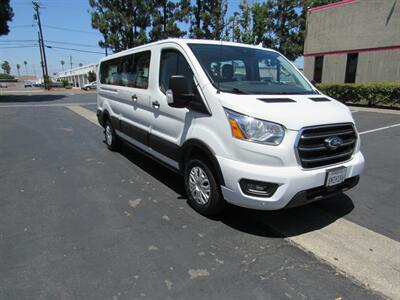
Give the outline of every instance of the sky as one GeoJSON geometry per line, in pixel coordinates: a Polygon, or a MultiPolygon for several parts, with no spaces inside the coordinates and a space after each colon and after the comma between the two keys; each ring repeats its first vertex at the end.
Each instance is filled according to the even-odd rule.
{"type": "MultiPolygon", "coordinates": [[[[72,57],[72,67],[78,67],[79,63],[86,64],[97,63],[105,54],[105,50],[98,46],[98,41],[102,39],[102,35],[96,30],[92,28],[88,0],[39,0],[42,7],[41,11],[41,20],[45,44],[54,48],[46,48],[46,53],[48,64],[49,74],[57,73],[63,70],[60,61],[65,60],[64,69],[70,69],[70,57],[72,57]],[[76,51],[70,49],[78,49],[98,53],[80,52],[76,51]],[[59,48],[68,48],[69,50],[59,48]]],[[[16,65],[21,64],[20,75],[26,75],[26,71],[23,62],[27,60],[27,74],[41,76],[40,61],[40,53],[37,44],[37,36],[38,28],[33,18],[34,11],[31,0],[11,0],[10,3],[14,13],[13,21],[8,23],[10,27],[10,33],[4,36],[0,36],[0,62],[7,60],[11,66],[11,74],[18,75],[16,65]]],[[[239,5],[240,0],[228,0],[228,9],[227,16],[232,15],[239,5]]],[[[302,64],[301,59],[297,61],[298,66],[302,64]]]]}

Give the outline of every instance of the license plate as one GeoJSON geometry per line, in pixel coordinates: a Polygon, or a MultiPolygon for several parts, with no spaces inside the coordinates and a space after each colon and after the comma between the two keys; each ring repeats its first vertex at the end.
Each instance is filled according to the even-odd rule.
{"type": "Polygon", "coordinates": [[[339,167],[341,168],[332,169],[327,171],[326,178],[326,184],[325,184],[327,187],[336,185],[341,183],[345,181],[347,169],[346,167],[339,167]]]}

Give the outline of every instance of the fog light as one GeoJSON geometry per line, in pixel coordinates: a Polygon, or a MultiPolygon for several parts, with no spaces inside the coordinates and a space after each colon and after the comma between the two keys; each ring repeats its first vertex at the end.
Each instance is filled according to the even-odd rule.
{"type": "Polygon", "coordinates": [[[240,186],[243,192],[244,193],[248,195],[259,197],[271,197],[275,192],[279,186],[278,184],[274,183],[255,181],[246,179],[242,179],[241,181],[240,179],[240,186]]]}

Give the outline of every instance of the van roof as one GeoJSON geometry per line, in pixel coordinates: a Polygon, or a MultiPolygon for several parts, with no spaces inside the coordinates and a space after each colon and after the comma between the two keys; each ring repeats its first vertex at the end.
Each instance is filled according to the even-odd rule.
{"type": "MultiPolygon", "coordinates": [[[[145,49],[151,46],[156,45],[162,44],[168,42],[173,42],[180,45],[186,45],[190,43],[195,44],[225,45],[234,46],[246,47],[251,48],[260,49],[260,46],[258,46],[234,42],[218,40],[197,39],[179,38],[168,38],[166,39],[142,45],[125,50],[124,50],[102,58],[101,61],[110,59],[124,55],[136,50],[145,49]]],[[[275,50],[268,48],[263,48],[264,50],[268,50],[276,52],[275,50]]]]}

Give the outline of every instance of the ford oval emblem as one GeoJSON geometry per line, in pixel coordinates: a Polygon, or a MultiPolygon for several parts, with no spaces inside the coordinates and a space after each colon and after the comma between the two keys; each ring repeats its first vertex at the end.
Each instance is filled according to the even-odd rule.
{"type": "Polygon", "coordinates": [[[327,137],[324,141],[325,146],[330,150],[334,150],[341,146],[343,143],[343,139],[337,136],[330,136],[332,137],[327,137]]]}

